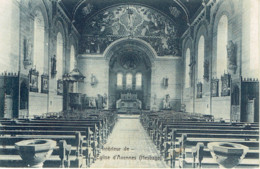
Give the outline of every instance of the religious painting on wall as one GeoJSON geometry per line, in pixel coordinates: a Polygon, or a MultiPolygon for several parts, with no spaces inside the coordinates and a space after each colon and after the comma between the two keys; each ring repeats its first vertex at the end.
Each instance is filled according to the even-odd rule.
{"type": "Polygon", "coordinates": [[[164,76],[162,84],[164,88],[165,86],[165,88],[168,87],[168,79],[169,78],[165,77],[164,76]]]}
{"type": "Polygon", "coordinates": [[[33,92],[38,92],[38,80],[39,72],[35,70],[37,69],[32,69],[29,71],[29,75],[30,83],[29,81],[30,85],[30,91],[33,92]]]}
{"type": "Polygon", "coordinates": [[[57,82],[57,95],[62,95],[63,93],[63,81],[59,79],[57,82]]]}
{"type": "Polygon", "coordinates": [[[219,95],[219,79],[212,79],[211,82],[211,93],[212,97],[218,97],[219,95]]]}
{"type": "Polygon", "coordinates": [[[48,93],[48,75],[44,74],[42,75],[41,76],[41,93],[48,93]]]}
{"type": "Polygon", "coordinates": [[[221,96],[230,96],[230,75],[228,74],[224,74],[224,76],[221,76],[222,87],[221,88],[221,96]]]}

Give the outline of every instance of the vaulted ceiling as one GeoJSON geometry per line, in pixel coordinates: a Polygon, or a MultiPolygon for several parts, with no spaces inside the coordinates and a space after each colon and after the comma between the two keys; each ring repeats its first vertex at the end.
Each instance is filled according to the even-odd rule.
{"type": "Polygon", "coordinates": [[[191,22],[194,17],[202,8],[202,1],[209,1],[207,0],[60,0],[60,4],[68,15],[74,22],[74,24],[80,32],[83,28],[82,29],[82,25],[85,21],[101,11],[113,6],[118,5],[132,5],[136,4],[150,8],[156,10],[160,13],[167,16],[182,27],[184,27],[183,32],[187,26],[187,23],[191,22]]]}

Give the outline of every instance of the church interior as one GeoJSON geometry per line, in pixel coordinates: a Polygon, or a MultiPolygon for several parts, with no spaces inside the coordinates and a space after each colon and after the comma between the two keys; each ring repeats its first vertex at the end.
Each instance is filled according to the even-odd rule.
{"type": "Polygon", "coordinates": [[[260,163],[259,156],[259,86],[260,4],[260,0],[49,0],[0,0],[0,163],[0,167],[73,168],[252,168],[258,168],[260,163]]]}

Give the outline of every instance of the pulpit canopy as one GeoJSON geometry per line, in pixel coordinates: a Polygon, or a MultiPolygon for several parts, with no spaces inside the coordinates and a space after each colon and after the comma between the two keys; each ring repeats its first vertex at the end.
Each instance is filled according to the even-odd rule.
{"type": "Polygon", "coordinates": [[[65,74],[64,73],[63,80],[69,81],[73,81],[76,82],[76,81],[78,82],[83,81],[85,77],[79,70],[79,69],[76,68],[74,69],[69,73],[65,74]]]}

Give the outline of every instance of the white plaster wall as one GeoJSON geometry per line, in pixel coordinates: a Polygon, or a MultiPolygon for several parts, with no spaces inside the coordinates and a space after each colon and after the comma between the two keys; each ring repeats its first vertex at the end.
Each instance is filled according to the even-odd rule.
{"type": "Polygon", "coordinates": [[[49,108],[50,106],[49,112],[58,112],[62,111],[63,107],[63,96],[58,95],[54,95],[53,99],[50,103],[49,108]]]}
{"type": "MultiPolygon", "coordinates": [[[[256,20],[255,23],[256,23],[252,28],[251,25],[251,15],[250,9],[251,11],[251,7],[250,3],[246,2],[247,1],[242,1],[243,5],[242,14],[242,52],[241,50],[242,58],[242,68],[241,73],[242,77],[246,77],[255,78],[259,77],[259,67],[257,67],[253,68],[251,62],[250,64],[250,59],[254,58],[255,53],[250,49],[252,44],[254,47],[255,45],[255,50],[257,50],[257,45],[257,35],[256,35],[253,37],[251,37],[251,32],[253,31],[255,32],[254,28],[255,29],[259,29],[256,20]],[[252,38],[256,38],[256,39],[250,39],[252,38]]],[[[259,64],[260,59],[258,59],[258,64],[256,65],[260,65],[259,64]]],[[[251,3],[256,3],[256,1],[252,1],[251,3]]],[[[258,53],[258,57],[259,57],[259,51],[258,53]]],[[[258,43],[258,47],[259,49],[259,45],[258,43]]]]}
{"type": "Polygon", "coordinates": [[[213,97],[212,100],[212,114],[214,117],[215,118],[222,118],[227,121],[231,120],[230,119],[230,96],[226,96],[228,97],[213,97]]]}
{"type": "Polygon", "coordinates": [[[1,14],[0,21],[0,35],[1,39],[0,46],[1,53],[0,54],[0,73],[5,72],[3,71],[12,72],[18,72],[19,58],[19,38],[20,16],[20,12],[19,3],[16,1],[1,1],[0,16],[1,14]]]}
{"type": "MultiPolygon", "coordinates": [[[[170,94],[171,103],[174,108],[179,109],[181,100],[181,71],[180,73],[181,67],[181,58],[161,58],[156,60],[152,69],[151,92],[151,108],[155,107],[154,106],[153,101],[153,97],[156,93],[157,98],[156,101],[156,107],[157,109],[161,108],[161,103],[166,94],[170,94]],[[169,84],[167,88],[162,88],[162,81],[163,77],[168,77],[169,80],[169,84]]],[[[79,84],[79,92],[85,93],[89,97],[97,97],[97,94],[101,94],[108,93],[109,83],[109,69],[108,62],[101,56],[81,56],[78,60],[78,67],[86,78],[84,79],[84,83],[79,84]],[[91,77],[92,73],[95,76],[98,82],[96,86],[91,86],[91,77]]]]}
{"type": "Polygon", "coordinates": [[[32,117],[35,115],[42,115],[43,113],[47,113],[47,94],[38,93],[30,92],[29,95],[29,116],[32,117]]]}
{"type": "Polygon", "coordinates": [[[79,69],[86,78],[84,79],[84,83],[80,83],[79,86],[79,92],[81,92],[85,94],[87,94],[88,97],[97,97],[97,93],[98,94],[104,95],[104,93],[108,94],[109,82],[109,67],[107,62],[104,58],[96,56],[92,57],[79,58],[78,63],[78,65],[79,69]],[[91,86],[91,76],[92,74],[96,77],[97,81],[97,85],[95,86],[91,86]]]}
{"type": "Polygon", "coordinates": [[[209,98],[198,98],[200,99],[196,99],[195,102],[195,112],[198,113],[206,114],[210,114],[210,107],[209,98]]]}
{"type": "Polygon", "coordinates": [[[49,92],[48,96],[49,98],[48,97],[49,105],[47,106],[48,108],[48,112],[58,112],[62,111],[63,107],[63,97],[61,95],[57,95],[57,78],[54,78],[50,77],[49,86],[49,92]]]}
{"type": "Polygon", "coordinates": [[[186,108],[185,106],[186,112],[193,112],[193,99],[192,101],[193,95],[193,88],[191,87],[189,88],[185,88],[183,92],[183,104],[185,104],[186,108]]]}
{"type": "Polygon", "coordinates": [[[180,105],[176,105],[176,104],[180,104],[181,101],[181,89],[182,91],[181,82],[181,78],[182,74],[181,70],[181,58],[162,58],[155,60],[155,61],[153,69],[152,67],[151,92],[151,109],[160,109],[162,105],[162,100],[168,93],[170,96],[171,101],[174,109],[179,109],[180,105]],[[168,86],[169,87],[165,88],[162,86],[162,82],[164,77],[168,77],[168,86]],[[153,98],[156,93],[157,99],[156,104],[155,106],[153,102],[153,98]]]}

